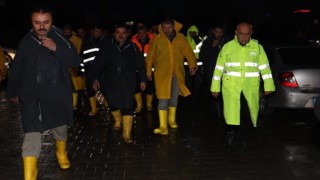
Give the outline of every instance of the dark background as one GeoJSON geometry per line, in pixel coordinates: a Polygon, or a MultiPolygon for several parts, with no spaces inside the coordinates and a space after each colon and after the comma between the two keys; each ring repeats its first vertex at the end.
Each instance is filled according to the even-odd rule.
{"type": "Polygon", "coordinates": [[[66,0],[0,0],[0,13],[1,17],[0,42],[2,46],[6,46],[15,47],[22,36],[31,29],[30,16],[30,10],[36,5],[45,5],[54,11],[54,24],[60,28],[66,23],[76,26],[83,25],[89,28],[91,24],[98,21],[104,24],[107,30],[111,31],[114,24],[121,21],[141,21],[146,23],[149,27],[154,24],[159,24],[164,17],[170,16],[184,25],[182,32],[185,33],[187,28],[193,24],[197,25],[201,32],[207,32],[212,25],[221,24],[225,26],[229,35],[233,37],[236,23],[244,20],[253,23],[254,27],[254,32],[253,37],[259,39],[260,42],[291,42],[295,37],[295,33],[299,30],[305,34],[308,39],[317,39],[319,35],[319,24],[318,24],[320,4],[318,0],[226,0],[220,1],[198,0],[193,1],[173,0],[90,0],[86,1],[66,0]],[[299,9],[309,9],[311,13],[293,13],[299,9]]]}

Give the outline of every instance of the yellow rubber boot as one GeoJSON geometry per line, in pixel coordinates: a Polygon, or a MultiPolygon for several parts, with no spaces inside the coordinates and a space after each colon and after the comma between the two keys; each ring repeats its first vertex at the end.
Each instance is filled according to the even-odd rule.
{"type": "Polygon", "coordinates": [[[73,93],[73,109],[76,110],[77,109],[78,101],[78,93],[76,92],[77,93],[73,93]]]}
{"type": "Polygon", "coordinates": [[[61,141],[57,140],[56,143],[56,153],[57,159],[61,169],[66,169],[70,168],[71,165],[69,160],[68,159],[68,158],[66,150],[66,141],[61,141]]]}
{"type": "Polygon", "coordinates": [[[152,111],[153,109],[152,103],[153,101],[153,95],[151,95],[147,94],[146,97],[146,103],[147,111],[152,111]]]}
{"type": "Polygon", "coordinates": [[[168,111],[164,110],[160,110],[158,111],[159,113],[159,121],[160,127],[155,129],[154,128],[154,132],[155,134],[168,135],[168,111]]]}
{"type": "Polygon", "coordinates": [[[138,92],[140,93],[136,93],[134,97],[135,97],[136,104],[137,106],[135,110],[136,113],[140,113],[141,112],[143,108],[142,99],[142,93],[138,92]]]}
{"type": "Polygon", "coordinates": [[[120,110],[115,110],[117,111],[111,111],[111,113],[115,121],[113,128],[115,130],[119,130],[121,127],[122,120],[122,116],[120,110]]]}
{"type": "Polygon", "coordinates": [[[177,128],[178,128],[178,126],[176,122],[176,107],[171,107],[169,106],[168,110],[169,110],[168,114],[168,118],[169,126],[174,129],[177,128]]]}
{"type": "Polygon", "coordinates": [[[133,141],[131,135],[133,120],[133,116],[129,115],[124,115],[123,118],[123,126],[122,137],[125,143],[133,143],[133,141]]]}
{"type": "Polygon", "coordinates": [[[38,158],[34,157],[23,157],[24,173],[24,179],[27,180],[36,180],[37,178],[38,171],[37,164],[38,158]]]}
{"type": "Polygon", "coordinates": [[[90,111],[89,116],[95,116],[97,112],[97,102],[95,98],[96,97],[90,97],[89,100],[91,108],[91,113],[90,111]]]}

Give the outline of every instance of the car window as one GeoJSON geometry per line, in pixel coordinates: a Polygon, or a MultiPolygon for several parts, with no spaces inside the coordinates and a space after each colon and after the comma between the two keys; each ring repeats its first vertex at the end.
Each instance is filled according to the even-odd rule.
{"type": "Polygon", "coordinates": [[[320,49],[318,48],[304,48],[299,47],[295,48],[281,48],[276,50],[278,51],[283,63],[289,65],[295,65],[320,66],[320,49]]]}

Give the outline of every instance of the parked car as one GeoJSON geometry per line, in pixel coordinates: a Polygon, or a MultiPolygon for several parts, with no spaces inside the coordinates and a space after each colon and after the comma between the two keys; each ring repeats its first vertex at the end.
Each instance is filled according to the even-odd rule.
{"type": "Polygon", "coordinates": [[[313,109],[316,99],[320,94],[320,47],[315,46],[299,45],[264,45],[264,48],[269,59],[270,66],[272,70],[276,91],[272,94],[268,96],[264,96],[261,92],[260,110],[261,114],[268,115],[272,115],[276,108],[297,109],[313,109]]]}

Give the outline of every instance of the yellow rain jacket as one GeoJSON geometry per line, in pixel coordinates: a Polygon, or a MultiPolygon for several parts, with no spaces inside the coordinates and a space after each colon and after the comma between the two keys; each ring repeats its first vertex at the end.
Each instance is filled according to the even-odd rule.
{"type": "MultiPolygon", "coordinates": [[[[78,68],[71,68],[69,69],[71,76],[72,80],[75,88],[75,90],[80,90],[85,89],[85,81],[83,76],[79,76],[78,73],[78,68]]],[[[72,42],[76,49],[79,55],[81,49],[82,39],[81,39],[75,35],[74,31],[72,34],[72,35],[69,40],[72,42]]]]}
{"type": "Polygon", "coordinates": [[[189,68],[197,67],[197,61],[193,51],[191,47],[187,41],[185,36],[179,32],[183,25],[176,21],[174,21],[174,28],[176,32],[176,36],[171,43],[162,30],[161,23],[158,27],[159,33],[151,42],[146,60],[146,67],[147,75],[152,75],[152,69],[154,66],[154,78],[156,93],[158,99],[170,99],[171,81],[174,74],[177,79],[180,91],[180,95],[185,96],[191,95],[188,89],[185,85],[185,79],[184,60],[186,59],[188,63],[189,68]]]}
{"type": "Polygon", "coordinates": [[[240,125],[240,96],[242,91],[248,103],[251,116],[251,119],[254,127],[256,128],[259,108],[259,96],[260,80],[263,79],[264,83],[264,91],[274,91],[275,89],[274,83],[266,54],[262,46],[256,40],[252,39],[245,46],[241,46],[236,37],[235,39],[225,44],[219,54],[213,76],[213,79],[211,87],[211,92],[220,92],[222,79],[222,93],[224,105],[224,115],[227,125],[240,125]]]}

